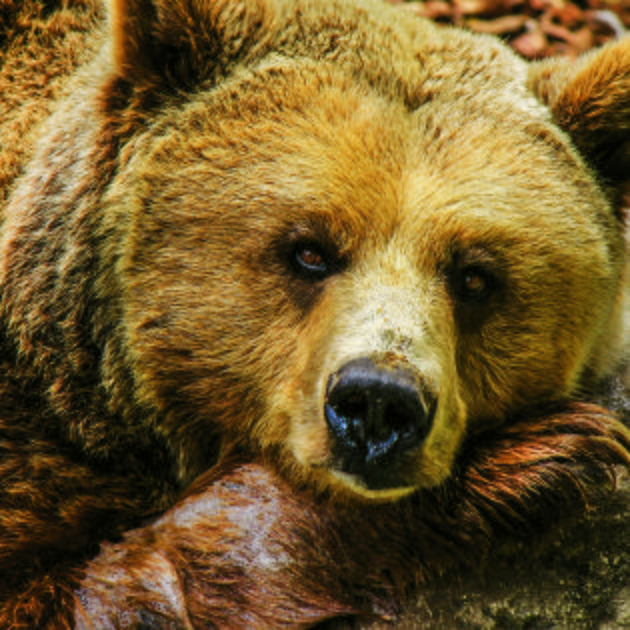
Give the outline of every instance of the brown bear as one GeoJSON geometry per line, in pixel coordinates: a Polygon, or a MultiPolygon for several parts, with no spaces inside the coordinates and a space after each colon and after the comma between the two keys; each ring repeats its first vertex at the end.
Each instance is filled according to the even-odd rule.
{"type": "Polygon", "coordinates": [[[623,41],[574,62],[525,63],[496,40],[434,25],[375,0],[110,0],[13,0],[0,6],[0,176],[2,200],[0,267],[0,627],[165,628],[220,627],[304,627],[338,615],[394,616],[412,590],[437,573],[480,559],[494,537],[509,533],[530,534],[551,519],[581,508],[614,478],[614,465],[629,463],[630,436],[613,412],[592,404],[626,360],[624,195],[630,164],[630,41],[623,41]]]}

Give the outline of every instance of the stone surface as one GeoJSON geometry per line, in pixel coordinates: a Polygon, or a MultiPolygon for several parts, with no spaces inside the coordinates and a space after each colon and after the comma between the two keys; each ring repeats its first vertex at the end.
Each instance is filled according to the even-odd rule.
{"type": "MultiPolygon", "coordinates": [[[[405,616],[393,625],[402,630],[464,629],[469,630],[537,630],[563,629],[578,630],[614,630],[630,627],[630,478],[620,479],[619,488],[608,504],[595,509],[584,519],[566,526],[562,531],[537,545],[506,545],[495,550],[477,575],[449,576],[444,582],[419,595],[418,600],[405,616]]],[[[360,628],[391,628],[392,624],[358,624],[360,628]]]]}

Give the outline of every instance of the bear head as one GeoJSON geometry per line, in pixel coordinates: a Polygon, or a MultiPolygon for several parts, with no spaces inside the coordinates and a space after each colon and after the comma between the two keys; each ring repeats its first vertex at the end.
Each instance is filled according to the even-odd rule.
{"type": "Polygon", "coordinates": [[[204,443],[219,432],[223,457],[239,449],[274,464],[291,478],[347,495],[384,500],[445,481],[466,438],[530,409],[571,397],[610,371],[622,352],[625,246],[620,193],[628,165],[627,140],[630,117],[630,45],[626,40],[573,64],[558,62],[529,66],[494,39],[441,28],[375,1],[247,0],[113,0],[110,13],[110,35],[91,73],[95,95],[120,139],[120,158],[100,203],[107,240],[107,274],[99,290],[119,297],[122,324],[117,325],[138,404],[157,409],[155,425],[178,453],[183,478],[191,478],[206,468],[204,443]]]}
{"type": "Polygon", "coordinates": [[[114,8],[114,56],[119,72],[139,90],[179,90],[179,103],[161,108],[112,186],[107,202],[128,228],[121,268],[124,284],[128,341],[145,396],[168,407],[166,431],[181,431],[189,416],[220,425],[227,444],[239,444],[291,469],[291,475],[371,497],[390,497],[441,483],[450,473],[464,436],[503,421],[524,409],[572,396],[584,381],[607,370],[618,338],[624,253],[623,231],[616,205],[592,169],[603,154],[582,139],[599,136],[604,113],[618,110],[614,96],[586,121],[579,103],[594,83],[582,74],[595,74],[602,94],[618,74],[605,68],[606,55],[624,59],[626,93],[630,48],[626,42],[568,71],[561,88],[551,89],[552,68],[531,69],[493,40],[438,29],[412,17],[366,2],[181,2],[173,3],[120,2],[114,8]]]}

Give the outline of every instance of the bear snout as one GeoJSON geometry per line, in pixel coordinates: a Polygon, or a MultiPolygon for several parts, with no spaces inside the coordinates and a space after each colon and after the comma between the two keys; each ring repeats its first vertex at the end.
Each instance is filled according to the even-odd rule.
{"type": "Polygon", "coordinates": [[[368,489],[381,490],[410,485],[401,473],[401,461],[406,455],[421,445],[431,430],[437,404],[437,397],[424,386],[414,371],[406,367],[392,368],[376,364],[371,358],[361,358],[350,361],[329,378],[324,413],[333,444],[332,449],[335,466],[339,471],[359,478],[368,489]]]}

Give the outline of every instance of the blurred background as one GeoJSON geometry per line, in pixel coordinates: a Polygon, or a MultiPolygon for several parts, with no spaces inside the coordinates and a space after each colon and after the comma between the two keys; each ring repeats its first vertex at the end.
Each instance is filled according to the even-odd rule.
{"type": "Polygon", "coordinates": [[[428,0],[423,2],[400,0],[384,0],[389,3],[441,23],[458,25],[476,32],[493,34],[504,40],[524,58],[537,59],[559,55],[574,57],[585,51],[625,35],[630,27],[630,0],[578,0],[571,2],[564,0],[428,0]]]}

